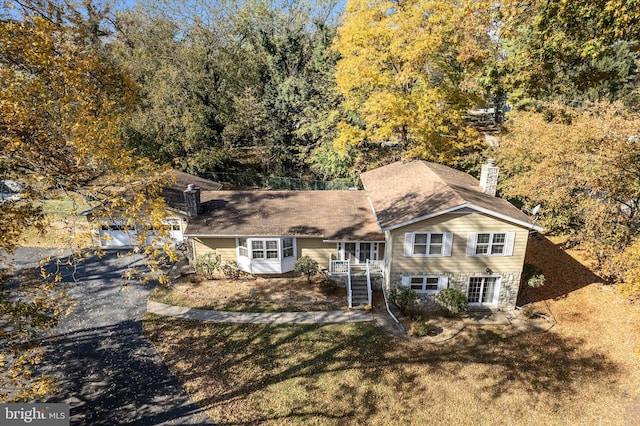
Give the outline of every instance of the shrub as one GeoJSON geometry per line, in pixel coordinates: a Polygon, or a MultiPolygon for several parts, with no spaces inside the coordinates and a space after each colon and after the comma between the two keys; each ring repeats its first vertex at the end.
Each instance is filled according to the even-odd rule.
{"type": "Polygon", "coordinates": [[[529,319],[533,319],[537,314],[537,310],[535,306],[531,304],[528,304],[522,308],[522,313],[525,318],[529,319]]]}
{"type": "Polygon", "coordinates": [[[311,277],[318,273],[319,269],[318,262],[314,260],[308,256],[302,256],[295,262],[294,269],[297,272],[304,274],[307,278],[307,282],[309,283],[311,277]]]}
{"type": "Polygon", "coordinates": [[[412,289],[408,287],[399,287],[394,289],[390,293],[389,298],[391,302],[399,309],[402,314],[405,314],[407,310],[411,307],[417,298],[417,293],[412,289]]]}
{"type": "Polygon", "coordinates": [[[433,324],[427,321],[422,320],[418,320],[413,322],[411,326],[410,333],[414,336],[421,337],[429,335],[433,330],[433,324]]]}
{"type": "Polygon", "coordinates": [[[210,252],[200,256],[196,260],[195,265],[195,270],[206,278],[212,280],[215,278],[215,272],[221,264],[221,256],[214,252],[210,252]]]}
{"type": "Polygon", "coordinates": [[[530,287],[535,288],[543,286],[545,282],[545,277],[541,270],[538,266],[530,264],[525,264],[523,270],[523,277],[525,281],[530,287]]]}
{"type": "Polygon", "coordinates": [[[218,269],[226,278],[230,279],[235,280],[239,279],[241,272],[238,267],[237,262],[233,261],[224,261],[219,265],[218,269]]]}
{"type": "Polygon", "coordinates": [[[436,299],[450,314],[454,315],[458,315],[468,310],[468,303],[466,298],[464,294],[459,290],[453,288],[449,288],[440,291],[436,297],[436,299]]]}

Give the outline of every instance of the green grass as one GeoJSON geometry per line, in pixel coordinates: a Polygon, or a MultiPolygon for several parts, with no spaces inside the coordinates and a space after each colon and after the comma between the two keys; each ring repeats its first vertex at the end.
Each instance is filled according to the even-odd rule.
{"type": "Polygon", "coordinates": [[[42,206],[44,214],[51,218],[67,218],[72,216],[76,216],[81,212],[90,208],[90,206],[81,196],[74,194],[59,194],[58,196],[52,199],[47,200],[37,203],[42,206]]]}
{"type": "Polygon", "coordinates": [[[284,326],[233,324],[211,324],[147,315],[144,320],[145,332],[170,368],[196,400],[218,424],[410,425],[437,424],[447,425],[518,424],[621,424],[631,394],[619,381],[625,373],[624,368],[597,350],[585,347],[580,339],[551,332],[537,335],[517,335],[510,327],[468,327],[454,339],[439,346],[396,339],[371,324],[299,325],[284,326]]]}
{"type": "Polygon", "coordinates": [[[21,238],[21,245],[25,246],[42,247],[69,247],[82,248],[91,246],[91,237],[90,233],[91,227],[88,223],[86,217],[79,217],[78,214],[91,207],[79,196],[74,194],[60,194],[52,199],[36,202],[35,205],[40,206],[49,224],[45,233],[41,233],[37,230],[33,228],[27,229],[23,234],[21,238]]]}

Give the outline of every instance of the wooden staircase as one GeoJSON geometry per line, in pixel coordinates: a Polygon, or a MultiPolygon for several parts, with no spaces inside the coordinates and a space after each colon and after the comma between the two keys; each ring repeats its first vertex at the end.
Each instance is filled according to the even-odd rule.
{"type": "Polygon", "coordinates": [[[363,306],[369,303],[368,297],[367,278],[366,272],[359,272],[352,272],[351,275],[352,301],[352,306],[363,306]]]}

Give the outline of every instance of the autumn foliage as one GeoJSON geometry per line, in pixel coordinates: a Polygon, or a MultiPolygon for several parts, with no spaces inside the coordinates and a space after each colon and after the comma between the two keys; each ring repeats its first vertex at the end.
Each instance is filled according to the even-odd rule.
{"type": "Polygon", "coordinates": [[[540,223],[550,231],[569,234],[572,242],[586,248],[598,262],[600,272],[614,280],[623,280],[631,284],[638,279],[638,247],[640,223],[640,116],[619,104],[599,103],[579,108],[572,108],[558,104],[549,104],[538,110],[517,112],[511,115],[501,146],[498,151],[500,163],[503,167],[502,191],[504,195],[517,199],[530,209],[540,203],[540,223]]]}
{"type": "Polygon", "coordinates": [[[479,1],[415,0],[399,2],[351,0],[347,3],[343,21],[333,46],[341,55],[336,72],[337,89],[344,97],[345,119],[339,123],[335,145],[343,150],[353,147],[396,145],[401,146],[404,156],[426,158],[446,163],[455,162],[458,156],[477,141],[477,133],[470,130],[464,119],[468,108],[483,100],[484,92],[476,81],[479,71],[489,54],[491,18],[490,2],[479,1]]]}
{"type": "MultiPolygon", "coordinates": [[[[133,87],[127,76],[85,43],[88,34],[66,22],[46,18],[25,16],[21,21],[0,22],[0,178],[20,181],[25,188],[19,200],[0,202],[0,253],[12,253],[19,244],[21,235],[27,228],[34,227],[45,233],[48,224],[36,203],[61,193],[74,193],[94,208],[94,215],[103,218],[124,217],[133,223],[141,223],[149,229],[160,229],[165,210],[163,201],[156,195],[167,180],[165,172],[147,160],[137,158],[122,144],[119,134],[121,117],[134,105],[133,87]]],[[[52,379],[34,374],[33,366],[42,359],[42,352],[32,340],[57,323],[57,318],[67,312],[64,289],[59,285],[60,276],[43,267],[31,272],[21,271],[17,274],[9,264],[9,270],[0,270],[0,377],[0,400],[27,400],[41,397],[51,389],[52,379]]],[[[68,248],[75,250],[74,237],[79,230],[72,226],[68,230],[68,248]]],[[[81,212],[73,211],[73,217],[81,212]]]]}

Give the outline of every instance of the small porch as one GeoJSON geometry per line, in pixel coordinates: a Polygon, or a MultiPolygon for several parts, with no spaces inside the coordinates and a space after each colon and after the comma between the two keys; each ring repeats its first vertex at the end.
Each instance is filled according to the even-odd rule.
{"type": "Polygon", "coordinates": [[[354,262],[350,259],[344,260],[336,259],[334,255],[329,260],[329,276],[336,278],[344,278],[346,286],[348,307],[353,308],[354,306],[365,305],[372,306],[372,298],[373,286],[372,281],[376,278],[382,278],[384,270],[384,262],[381,260],[372,260],[366,259],[364,263],[358,262],[354,262]]]}

